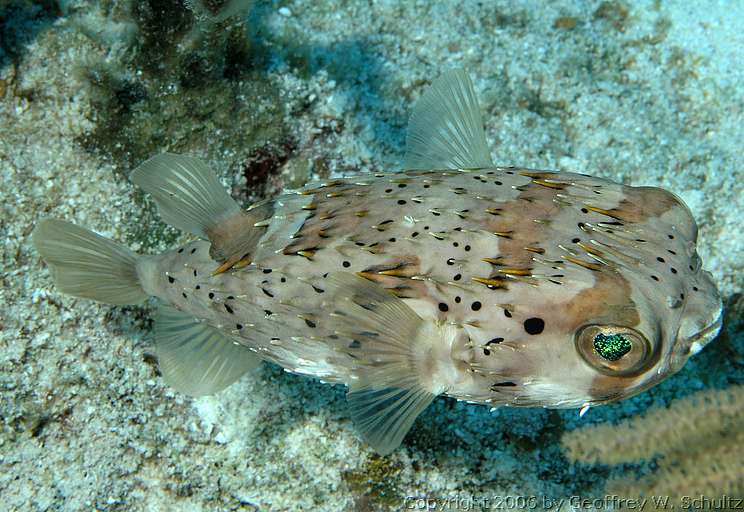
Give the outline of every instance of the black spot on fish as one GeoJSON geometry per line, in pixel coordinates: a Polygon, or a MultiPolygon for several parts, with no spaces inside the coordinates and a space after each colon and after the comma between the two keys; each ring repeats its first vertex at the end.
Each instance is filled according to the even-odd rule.
{"type": "Polygon", "coordinates": [[[657,276],[653,275],[651,277],[653,280],[658,282],[659,280],[659,278],[657,276]]]}
{"type": "Polygon", "coordinates": [[[453,242],[453,246],[455,247],[459,247],[459,243],[457,242],[453,242]]]}
{"type": "Polygon", "coordinates": [[[393,189],[389,188],[384,190],[386,191],[384,192],[388,193],[392,192],[393,189]]]}
{"type": "Polygon", "coordinates": [[[440,302],[438,306],[439,310],[442,312],[447,312],[448,310],[449,309],[447,304],[442,302],[440,302]]]}
{"type": "Polygon", "coordinates": [[[197,249],[196,248],[192,248],[190,252],[192,254],[194,254],[195,253],[197,249]]]}
{"type": "Polygon", "coordinates": [[[469,251],[471,250],[471,246],[470,245],[466,245],[464,248],[465,251],[469,251]]]}
{"type": "Polygon", "coordinates": [[[168,275],[167,278],[169,283],[171,283],[171,284],[175,282],[175,280],[172,276],[168,275]]]}
{"type": "Polygon", "coordinates": [[[664,258],[662,257],[657,257],[656,259],[658,260],[656,261],[663,262],[661,263],[665,262],[664,258]]]}
{"type": "Polygon", "coordinates": [[[461,297],[459,296],[457,296],[454,298],[455,302],[459,304],[461,301],[461,297]]]}
{"type": "Polygon", "coordinates": [[[261,271],[265,274],[270,274],[272,271],[272,269],[270,268],[265,268],[261,271]]]}
{"type": "Polygon", "coordinates": [[[503,342],[505,338],[501,337],[495,337],[487,342],[486,345],[487,346],[493,344],[499,344],[503,342]]]}
{"type": "Polygon", "coordinates": [[[446,260],[447,265],[454,265],[455,262],[454,258],[450,258],[446,260]]]}
{"type": "Polygon", "coordinates": [[[261,288],[262,292],[269,297],[273,298],[275,296],[264,288],[261,288]]]}
{"type": "Polygon", "coordinates": [[[183,253],[184,249],[183,248],[179,248],[177,252],[180,254],[183,253]]]}
{"type": "Polygon", "coordinates": [[[343,267],[347,268],[351,266],[351,263],[348,261],[343,261],[342,263],[343,267]]]}
{"type": "Polygon", "coordinates": [[[400,183],[399,185],[398,183],[398,188],[406,188],[407,186],[408,185],[404,183],[400,183]]]}
{"type": "Polygon", "coordinates": [[[193,271],[193,276],[196,277],[197,277],[197,271],[195,268],[193,271]]]}
{"type": "Polygon", "coordinates": [[[187,294],[184,292],[182,292],[182,297],[185,299],[187,299],[187,294]]]}
{"type": "Polygon", "coordinates": [[[476,301],[471,304],[471,309],[474,311],[478,311],[481,309],[482,305],[479,301],[476,301]]]}
{"type": "Polygon", "coordinates": [[[200,290],[201,289],[200,285],[197,284],[195,287],[196,290],[200,290]]]}
{"type": "Polygon", "coordinates": [[[397,204],[400,205],[405,205],[406,203],[406,201],[402,199],[401,199],[397,201],[397,204]]]}
{"type": "Polygon", "coordinates": [[[695,286],[694,285],[692,289],[695,291],[699,291],[699,288],[695,286]]]}
{"type": "Polygon", "coordinates": [[[678,272],[676,268],[672,267],[670,270],[673,274],[677,274],[678,272]]]}
{"type": "Polygon", "coordinates": [[[210,292],[208,295],[209,299],[213,299],[215,295],[214,293],[210,292]]]}
{"type": "Polygon", "coordinates": [[[668,250],[666,251],[673,255],[676,255],[677,253],[675,251],[671,250],[668,250]]]}
{"type": "Polygon", "coordinates": [[[459,281],[462,277],[463,276],[459,273],[457,274],[453,277],[454,282],[455,281],[459,281]]]}
{"type": "Polygon", "coordinates": [[[419,234],[419,232],[413,232],[412,234],[412,238],[414,238],[418,236],[419,234]]]}
{"type": "Polygon", "coordinates": [[[492,388],[495,387],[515,387],[516,385],[517,384],[511,381],[502,381],[504,382],[500,382],[493,384],[492,388]]]}
{"type": "Polygon", "coordinates": [[[576,243],[580,242],[580,238],[573,238],[572,241],[572,243],[576,243]]]}
{"type": "Polygon", "coordinates": [[[280,282],[284,283],[286,282],[286,278],[285,277],[281,277],[280,280],[280,282]]]}
{"type": "Polygon", "coordinates": [[[241,324],[236,324],[236,328],[237,330],[241,330],[243,329],[243,325],[241,324]]]}
{"type": "Polygon", "coordinates": [[[392,237],[394,238],[390,238],[388,241],[391,243],[392,243],[396,242],[396,238],[392,237]]]}
{"type": "Polygon", "coordinates": [[[234,312],[232,308],[227,304],[224,304],[225,309],[229,314],[233,314],[234,312]]]}
{"type": "Polygon", "coordinates": [[[674,235],[670,234],[667,235],[670,240],[671,240],[675,238],[674,235]]]}
{"type": "Polygon", "coordinates": [[[307,326],[311,328],[315,328],[316,326],[315,322],[312,321],[308,319],[305,319],[305,322],[307,326]]]}
{"type": "Polygon", "coordinates": [[[271,310],[265,309],[264,312],[266,316],[270,316],[274,314],[273,313],[271,310]]]}
{"type": "Polygon", "coordinates": [[[534,317],[528,319],[524,321],[524,328],[527,333],[531,335],[536,335],[542,333],[544,329],[545,325],[544,321],[540,318],[534,317]]]}
{"type": "Polygon", "coordinates": [[[504,314],[507,318],[511,318],[512,317],[512,313],[507,309],[504,309],[504,314]]]}
{"type": "Polygon", "coordinates": [[[588,214],[588,209],[586,208],[581,208],[581,212],[586,214],[587,212],[588,214]]]}

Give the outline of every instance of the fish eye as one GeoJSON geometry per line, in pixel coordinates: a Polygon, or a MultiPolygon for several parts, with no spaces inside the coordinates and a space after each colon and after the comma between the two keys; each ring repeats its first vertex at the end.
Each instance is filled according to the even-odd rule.
{"type": "Polygon", "coordinates": [[[598,371],[607,375],[616,376],[629,376],[638,374],[648,367],[652,359],[653,353],[650,343],[642,334],[631,328],[620,326],[596,325],[586,325],[578,331],[575,338],[576,347],[579,353],[586,362],[598,371]]]}

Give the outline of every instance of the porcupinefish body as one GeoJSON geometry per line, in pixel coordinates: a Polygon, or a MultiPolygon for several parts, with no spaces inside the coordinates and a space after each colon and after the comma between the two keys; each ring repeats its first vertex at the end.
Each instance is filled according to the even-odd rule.
{"type": "Polygon", "coordinates": [[[497,167],[491,162],[472,85],[465,73],[457,70],[438,79],[416,105],[410,123],[404,171],[347,178],[316,184],[240,210],[205,164],[193,157],[169,154],[153,157],[135,170],[130,179],[153,196],[165,221],[201,239],[158,256],[138,256],[116,243],[63,221],[43,220],[33,234],[36,247],[53,270],[58,287],[66,293],[114,304],[134,303],[153,295],[162,301],[154,323],[156,353],[164,379],[179,390],[192,395],[210,394],[224,388],[263,360],[277,363],[289,371],[347,385],[351,416],[365,439],[383,454],[398,446],[417,416],[438,394],[490,405],[581,407],[609,402],[638,393],[678,370],[689,357],[716,336],[721,324],[721,301],[709,274],[702,270],[695,248],[697,226],[687,207],[674,195],[658,188],[626,186],[580,174],[497,167]]]}

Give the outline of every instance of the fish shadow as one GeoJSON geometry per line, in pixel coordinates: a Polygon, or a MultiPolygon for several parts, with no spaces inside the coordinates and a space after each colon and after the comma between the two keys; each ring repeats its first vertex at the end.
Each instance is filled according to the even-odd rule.
{"type": "Polygon", "coordinates": [[[267,72],[279,62],[283,62],[303,77],[309,77],[323,71],[337,83],[335,93],[341,96],[345,111],[352,111],[360,126],[370,126],[376,143],[388,146],[394,153],[402,155],[405,143],[406,117],[394,111],[393,106],[394,99],[385,91],[397,90],[384,70],[383,62],[372,50],[374,43],[371,36],[364,36],[329,45],[316,45],[300,44],[292,40],[278,37],[269,30],[265,19],[273,12],[273,6],[266,4],[258,4],[253,8],[248,21],[248,34],[254,46],[254,54],[263,55],[263,71],[267,72]]]}

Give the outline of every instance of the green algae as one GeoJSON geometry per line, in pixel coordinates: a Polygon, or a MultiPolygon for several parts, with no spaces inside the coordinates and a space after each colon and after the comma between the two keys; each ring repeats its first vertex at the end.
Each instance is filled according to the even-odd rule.
{"type": "Polygon", "coordinates": [[[358,470],[345,472],[342,477],[355,497],[355,502],[359,510],[375,510],[379,507],[392,507],[401,503],[403,498],[401,491],[395,483],[402,469],[401,465],[386,457],[371,455],[366,461],[363,467],[358,470]]]}
{"type": "MultiPolygon", "coordinates": [[[[96,127],[81,140],[84,147],[116,162],[124,173],[153,154],[165,150],[177,152],[208,152],[217,159],[224,154],[245,155],[258,145],[283,137],[283,105],[274,86],[261,70],[264,57],[261,48],[256,48],[245,22],[231,18],[217,22],[206,16],[198,17],[180,0],[148,1],[106,5],[109,15],[116,23],[132,25],[138,36],[121,42],[125,48],[116,52],[117,59],[89,62],[79,70],[79,75],[89,86],[96,127]]],[[[226,2],[210,2],[206,6],[215,14],[226,2]]],[[[108,41],[107,37],[99,34],[100,41],[108,41]]]]}
{"type": "MultiPolygon", "coordinates": [[[[249,186],[255,182],[245,164],[253,152],[268,145],[282,146],[288,137],[284,121],[285,109],[276,87],[263,71],[263,48],[256,45],[245,20],[249,14],[247,2],[211,1],[203,4],[206,14],[179,0],[148,0],[142,2],[104,3],[102,7],[115,25],[132,27],[138,36],[118,41],[123,47],[114,52],[115,58],[89,60],[76,71],[88,88],[94,127],[78,139],[84,148],[112,162],[117,176],[125,177],[140,163],[155,154],[165,151],[196,154],[221,167],[242,166],[249,186]],[[220,10],[229,6],[229,17],[220,17],[220,10]],[[245,6],[244,12],[235,9],[245,6]]],[[[125,219],[124,231],[129,242],[137,242],[147,251],[178,240],[176,232],[159,224],[153,207],[136,192],[133,200],[142,207],[143,218],[125,219]]],[[[80,22],[78,26],[82,33],[102,44],[113,38],[102,34],[105,28],[95,31],[80,22]]]]}
{"type": "Polygon", "coordinates": [[[83,141],[85,146],[108,155],[112,160],[123,164],[127,173],[134,166],[156,153],[165,150],[182,153],[210,151],[217,157],[225,151],[245,155],[266,141],[282,138],[285,131],[282,122],[283,110],[276,92],[267,81],[255,76],[239,82],[209,83],[196,88],[181,88],[167,81],[155,80],[137,84],[130,82],[121,83],[118,87],[106,87],[107,94],[98,109],[99,115],[97,126],[83,141]]]}
{"type": "Polygon", "coordinates": [[[594,18],[596,19],[605,21],[618,32],[626,32],[630,10],[627,4],[621,1],[606,1],[601,3],[594,13],[594,18]]]}

